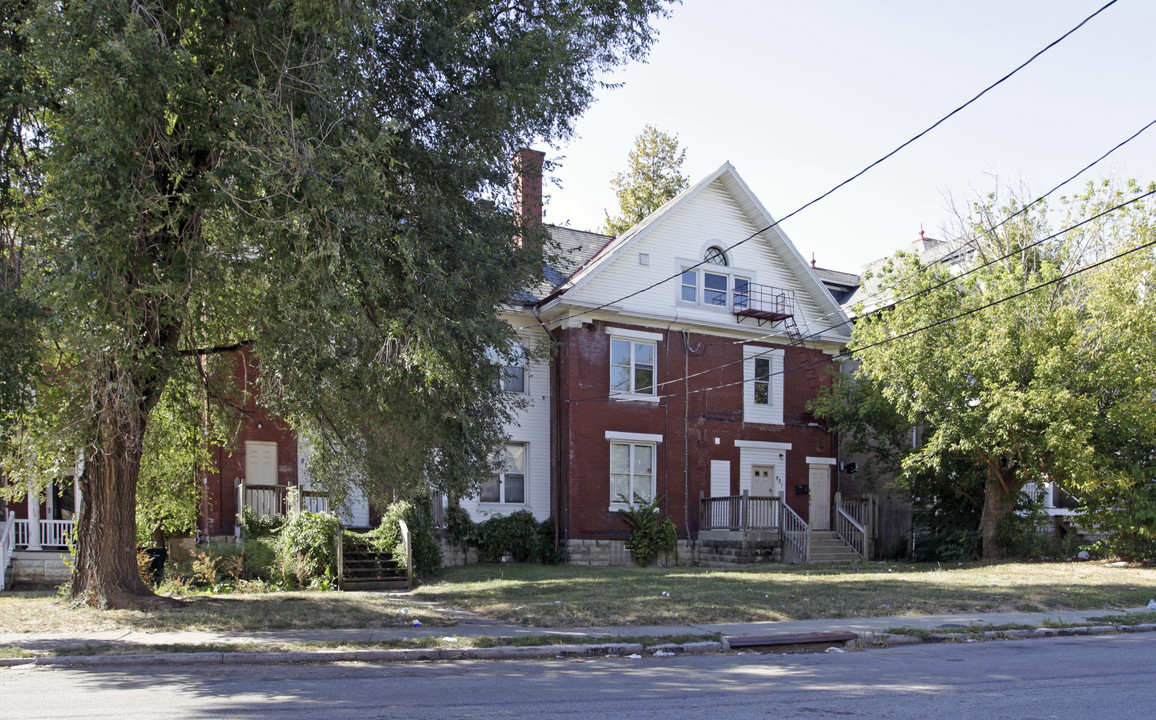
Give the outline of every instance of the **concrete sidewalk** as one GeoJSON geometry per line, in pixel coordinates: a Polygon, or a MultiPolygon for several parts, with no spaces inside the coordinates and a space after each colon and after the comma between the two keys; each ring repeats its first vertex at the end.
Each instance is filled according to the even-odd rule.
{"type": "MultiPolygon", "coordinates": [[[[410,627],[284,630],[243,632],[201,631],[159,632],[122,630],[74,633],[0,633],[0,647],[11,646],[33,651],[44,651],[91,646],[255,644],[260,645],[281,645],[295,643],[370,643],[412,638],[522,638],[546,635],[573,637],[575,641],[588,643],[603,638],[685,636],[702,636],[703,641],[714,641],[716,637],[735,638],[844,631],[863,636],[877,636],[894,629],[920,629],[945,633],[967,632],[970,625],[997,626],[1016,625],[1046,627],[1059,624],[1081,626],[1098,617],[1146,611],[1147,607],[1126,610],[1062,611],[1035,613],[967,613],[943,615],[907,615],[864,618],[820,619],[795,621],[653,626],[632,626],[561,628],[528,627],[473,617],[463,617],[458,625],[447,627],[410,627]]],[[[517,648],[523,655],[529,648],[517,648]]]]}

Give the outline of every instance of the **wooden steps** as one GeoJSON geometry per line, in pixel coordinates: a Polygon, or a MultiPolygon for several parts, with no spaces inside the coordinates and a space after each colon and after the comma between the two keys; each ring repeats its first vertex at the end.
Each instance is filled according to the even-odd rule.
{"type": "Polygon", "coordinates": [[[347,543],[343,549],[343,564],[341,589],[345,591],[373,591],[406,590],[410,588],[407,572],[389,552],[375,550],[366,544],[347,543]]]}

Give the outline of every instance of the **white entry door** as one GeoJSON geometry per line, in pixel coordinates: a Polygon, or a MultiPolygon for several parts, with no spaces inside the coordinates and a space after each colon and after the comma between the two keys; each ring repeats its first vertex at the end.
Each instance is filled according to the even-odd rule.
{"type": "Polygon", "coordinates": [[[830,516],[831,512],[830,491],[831,465],[811,465],[809,472],[809,524],[813,530],[830,530],[830,516]]]}
{"type": "Polygon", "coordinates": [[[750,494],[755,497],[765,497],[776,496],[783,497],[785,493],[784,479],[778,475],[776,466],[761,466],[757,465],[752,467],[751,489],[750,494]]]}

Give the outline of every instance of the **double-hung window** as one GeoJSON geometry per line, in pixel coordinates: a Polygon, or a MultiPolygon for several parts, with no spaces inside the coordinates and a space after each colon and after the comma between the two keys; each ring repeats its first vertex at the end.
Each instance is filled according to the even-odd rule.
{"type": "Polygon", "coordinates": [[[784,390],[783,371],[784,351],[779,348],[744,346],[744,421],[750,422],[781,425],[783,421],[783,394],[784,390]]]}
{"type": "Polygon", "coordinates": [[[490,479],[482,485],[479,500],[484,503],[496,503],[519,504],[525,503],[527,446],[522,443],[506,443],[504,446],[499,471],[493,474],[490,479]]]}
{"type": "Polygon", "coordinates": [[[491,361],[500,366],[500,374],[498,380],[498,385],[503,392],[526,393],[526,387],[525,350],[522,342],[512,342],[508,352],[500,355],[496,350],[491,349],[487,351],[487,355],[491,361]]]}
{"type": "Polygon", "coordinates": [[[655,395],[655,342],[624,338],[611,338],[610,387],[611,394],[655,395]]]}
{"type": "Polygon", "coordinates": [[[649,502],[654,496],[654,478],[655,444],[635,442],[610,442],[610,499],[612,503],[634,503],[636,495],[649,502]]]}

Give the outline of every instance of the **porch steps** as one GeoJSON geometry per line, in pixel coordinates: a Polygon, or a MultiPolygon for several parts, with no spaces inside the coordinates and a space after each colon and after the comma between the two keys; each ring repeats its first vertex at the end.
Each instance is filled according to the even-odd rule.
{"type": "Polygon", "coordinates": [[[341,589],[347,591],[374,591],[405,590],[409,589],[407,572],[389,552],[379,551],[364,544],[346,544],[343,549],[343,568],[341,589]]]}
{"type": "Polygon", "coordinates": [[[849,563],[862,560],[852,547],[848,544],[834,531],[811,531],[809,564],[826,564],[849,563]]]}

